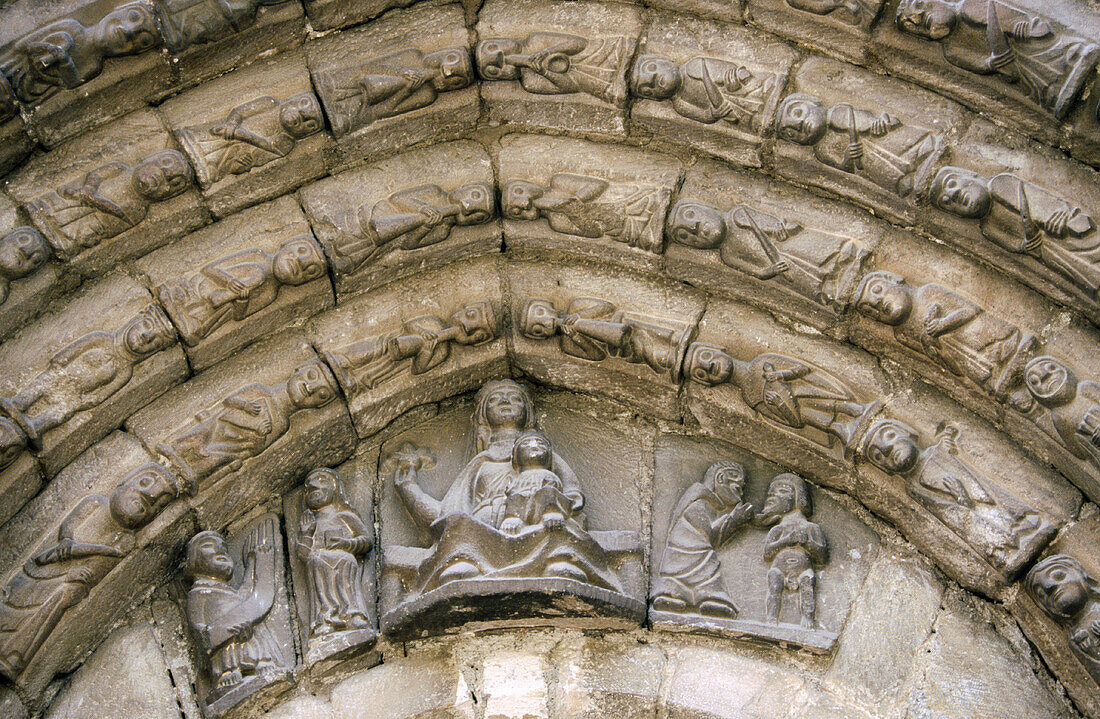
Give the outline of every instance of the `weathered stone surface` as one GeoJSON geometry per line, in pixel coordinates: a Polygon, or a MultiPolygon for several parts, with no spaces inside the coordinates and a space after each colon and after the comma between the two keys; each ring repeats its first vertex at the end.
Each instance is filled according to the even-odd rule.
{"type": "Polygon", "coordinates": [[[635,642],[626,643],[609,637],[602,638],[571,636],[564,639],[555,647],[551,657],[555,667],[557,695],[555,699],[557,708],[563,715],[580,719],[597,719],[610,716],[622,717],[647,716],[657,711],[658,698],[664,674],[665,654],[659,647],[635,642]]]}
{"type": "Polygon", "coordinates": [[[624,4],[581,2],[564,4],[538,0],[515,2],[491,0],[480,9],[476,29],[479,40],[474,55],[490,122],[519,126],[618,135],[625,134],[626,79],[641,29],[640,9],[624,4]]]}
{"type": "Polygon", "coordinates": [[[478,95],[462,9],[457,3],[443,6],[424,5],[391,13],[362,27],[316,40],[306,48],[309,67],[336,140],[335,164],[342,168],[376,157],[388,155],[419,142],[455,139],[476,124],[479,110],[478,95]]]}
{"type": "Polygon", "coordinates": [[[169,466],[183,475],[191,475],[200,487],[193,505],[203,526],[221,526],[272,495],[281,494],[298,482],[305,472],[320,464],[343,461],[353,451],[354,435],[346,408],[328,371],[323,368],[304,336],[293,330],[255,344],[174,390],[130,417],[126,423],[127,429],[140,438],[151,451],[170,454],[169,466]],[[295,385],[294,394],[300,406],[282,397],[289,380],[295,385]],[[240,407],[244,401],[256,403],[261,409],[255,416],[240,407]],[[230,434],[226,445],[219,444],[226,431],[230,434]],[[264,422],[271,423],[268,432],[262,432],[264,422]],[[206,447],[216,450],[204,455],[206,447]],[[323,402],[318,408],[307,406],[323,402]]]}
{"type": "Polygon", "coordinates": [[[505,342],[501,328],[504,310],[496,260],[488,258],[452,265],[410,281],[364,294],[316,318],[310,325],[311,338],[334,373],[346,398],[357,431],[361,437],[369,436],[412,407],[478,388],[485,380],[506,374],[505,342]]]}
{"type": "Polygon", "coordinates": [[[292,699],[282,704],[277,708],[263,715],[265,719],[332,719],[332,711],[329,705],[316,697],[305,696],[292,699]]]}
{"type": "Polygon", "coordinates": [[[4,399],[4,413],[19,424],[30,445],[35,448],[48,476],[54,475],[81,452],[143,406],[186,378],[188,367],[172,328],[145,288],[127,276],[115,274],[94,283],[87,283],[57,312],[28,327],[0,347],[0,366],[3,377],[0,394],[4,399]]]}
{"type": "Polygon", "coordinates": [[[25,122],[20,116],[16,116],[0,123],[0,173],[6,173],[17,167],[36,147],[36,143],[29,133],[25,122]]]}
{"type": "Polygon", "coordinates": [[[406,152],[359,170],[347,171],[302,188],[299,193],[305,211],[332,264],[337,295],[341,298],[469,257],[499,252],[501,239],[494,175],[487,151],[473,142],[454,142],[406,152]],[[438,219],[425,209],[424,203],[436,210],[438,219]]]}
{"type": "Polygon", "coordinates": [[[121,719],[138,716],[150,719],[180,719],[180,712],[165,660],[151,625],[145,622],[116,629],[80,669],[75,673],[69,683],[54,700],[45,714],[45,719],[121,719]]]}
{"type": "Polygon", "coordinates": [[[803,44],[807,44],[828,54],[842,57],[853,62],[863,62],[866,57],[866,42],[884,4],[883,0],[750,0],[745,9],[746,23],[760,27],[803,44]]]}
{"type": "Polygon", "coordinates": [[[291,51],[253,64],[165,102],[161,109],[178,142],[195,169],[197,181],[214,215],[223,217],[249,205],[281,195],[326,173],[324,157],[333,142],[326,132],[319,101],[314,95],[303,52],[291,51]]]}
{"type": "Polygon", "coordinates": [[[545,677],[549,670],[549,665],[544,656],[522,652],[499,651],[486,658],[481,667],[481,682],[479,686],[479,695],[485,703],[485,719],[508,719],[512,717],[523,717],[527,719],[550,719],[549,698],[550,690],[545,677]]]}
{"type": "Polygon", "coordinates": [[[143,255],[206,223],[207,216],[196,190],[192,189],[189,165],[174,147],[158,116],[151,110],[142,110],[129,115],[31,160],[12,176],[7,189],[11,197],[21,203],[58,257],[84,276],[98,276],[121,261],[143,255]],[[143,170],[142,195],[131,182],[132,172],[144,163],[143,170]],[[102,199],[116,206],[109,213],[99,208],[102,199]],[[85,188],[92,199],[81,198],[85,188]]]}
{"type": "Polygon", "coordinates": [[[795,698],[804,680],[790,672],[771,666],[760,658],[743,656],[732,652],[705,648],[685,647],[669,652],[670,676],[665,708],[669,719],[733,719],[740,716],[749,719],[762,719],[775,716],[795,698]]]}
{"type": "Polygon", "coordinates": [[[415,648],[406,656],[397,655],[380,666],[350,678],[332,689],[332,700],[333,719],[408,719],[412,717],[437,717],[441,719],[474,719],[476,706],[471,690],[448,648],[444,647],[419,649],[415,648]],[[362,701],[364,697],[372,697],[369,702],[362,701]]]}
{"type": "Polygon", "coordinates": [[[645,46],[633,63],[630,79],[632,93],[637,100],[632,106],[631,118],[634,123],[666,141],[686,144],[739,165],[759,167],[761,163],[760,146],[764,136],[770,132],[777,103],[786,84],[795,53],[789,46],[744,29],[675,15],[657,14],[652,17],[646,31],[645,46]]]}
{"type": "Polygon", "coordinates": [[[369,0],[352,4],[341,2],[337,0],[307,0],[303,3],[309,19],[310,26],[318,32],[360,24],[377,17],[390,9],[407,7],[413,4],[418,0],[369,0]]]}
{"type": "Polygon", "coordinates": [[[946,148],[960,137],[965,128],[966,115],[957,105],[933,94],[837,61],[816,57],[808,59],[795,74],[789,89],[795,91],[782,99],[776,114],[776,171],[794,182],[817,186],[893,220],[911,224],[917,199],[928,185],[946,148]]]}
{"type": "Polygon", "coordinates": [[[741,4],[725,2],[721,0],[648,0],[646,4],[656,8],[716,19],[732,23],[739,23],[741,19],[741,4]]]}
{"type": "Polygon", "coordinates": [[[198,231],[180,241],[144,257],[136,264],[182,339],[192,368],[197,371],[212,365],[255,340],[294,325],[332,306],[334,302],[325,259],[298,204],[288,196],[241,212],[198,231]]]}
{"type": "Polygon", "coordinates": [[[669,156],[573,139],[526,135],[509,135],[502,140],[498,167],[505,240],[511,256],[535,256],[541,259],[551,255],[584,258],[650,270],[659,266],[659,255],[664,249],[663,227],[672,192],[681,174],[680,163],[669,156]]]}
{"type": "Polygon", "coordinates": [[[1092,88],[1082,95],[1075,110],[1068,118],[1070,125],[1069,133],[1071,154],[1076,158],[1095,167],[1100,167],[1100,74],[1090,87],[1092,88]]]}
{"type": "Polygon", "coordinates": [[[39,492],[45,479],[41,466],[37,458],[29,452],[23,452],[15,461],[0,472],[0,491],[7,500],[0,512],[0,521],[6,521],[19,510],[22,506],[39,492]]]}

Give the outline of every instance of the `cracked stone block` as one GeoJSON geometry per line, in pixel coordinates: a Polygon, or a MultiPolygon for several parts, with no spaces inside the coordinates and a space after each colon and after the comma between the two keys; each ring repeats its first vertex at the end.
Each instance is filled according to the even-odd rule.
{"type": "Polygon", "coordinates": [[[759,658],[738,655],[732,652],[700,647],[683,647],[669,650],[670,678],[663,709],[669,719],[763,719],[776,716],[791,703],[805,681],[789,670],[771,666],[759,658]]]}
{"type": "Polygon", "coordinates": [[[659,269],[665,244],[664,225],[672,194],[682,172],[679,161],[669,156],[620,146],[599,144],[571,138],[512,134],[502,139],[498,168],[505,241],[511,257],[552,256],[610,262],[638,269],[653,270],[659,269]]]}
{"type": "Polygon", "coordinates": [[[912,224],[917,198],[923,196],[948,148],[961,137],[969,117],[956,104],[911,85],[831,59],[811,57],[795,73],[787,94],[781,101],[775,117],[775,168],[782,177],[823,189],[901,224],[912,224]]]}
{"type": "Polygon", "coordinates": [[[831,55],[862,64],[866,61],[867,45],[873,25],[880,14],[885,0],[830,0],[826,2],[815,2],[811,0],[749,0],[745,10],[745,19],[748,24],[758,26],[799,43],[817,48],[831,55]]]}
{"type": "Polygon", "coordinates": [[[7,193],[21,204],[58,258],[85,277],[97,277],[125,260],[138,257],[166,244],[205,224],[208,220],[186,159],[177,151],[159,116],[152,110],[140,110],[31,160],[10,176],[7,193]],[[100,198],[109,202],[122,214],[113,214],[100,207],[100,198]]]}
{"type": "Polygon", "coordinates": [[[361,169],[346,171],[302,188],[299,192],[303,207],[332,265],[337,295],[341,301],[354,294],[470,257],[498,253],[502,244],[494,174],[489,155],[481,145],[465,140],[408,151],[361,169]]]}
{"type": "Polygon", "coordinates": [[[611,717],[655,716],[665,663],[665,654],[658,646],[631,641],[627,643],[610,637],[569,636],[556,646],[551,655],[555,670],[557,692],[556,705],[564,715],[578,719],[600,719],[611,717]]]}
{"type": "Polygon", "coordinates": [[[332,140],[326,131],[319,101],[313,91],[303,52],[296,50],[282,53],[226,75],[165,102],[161,109],[178,142],[194,168],[205,199],[216,216],[223,217],[250,205],[282,195],[326,174],[324,155],[331,150],[332,140]]]}
{"type": "Polygon", "coordinates": [[[291,197],[284,197],[241,212],[195,232],[180,241],[144,257],[136,263],[179,334],[193,370],[198,371],[211,366],[256,340],[303,322],[308,318],[333,306],[334,301],[325,258],[297,202],[291,197]]]}
{"type": "Polygon", "coordinates": [[[456,139],[476,125],[479,113],[479,98],[462,7],[456,4],[440,6],[424,5],[394,12],[361,27],[321,38],[307,45],[307,63],[337,143],[330,165],[339,170],[377,157],[390,155],[413,144],[456,139]]]}
{"type": "Polygon", "coordinates": [[[167,318],[144,287],[125,275],[115,274],[93,283],[86,283],[62,308],[25,329],[0,346],[0,404],[5,415],[17,425],[41,462],[47,476],[53,476],[85,449],[120,425],[128,416],[188,377],[188,365],[167,318]]]}
{"type": "Polygon", "coordinates": [[[747,29],[670,14],[656,14],[649,22],[643,47],[632,64],[629,84],[636,99],[630,112],[633,123],[659,137],[690,146],[738,165],[757,167],[761,165],[760,148],[764,138],[770,132],[776,109],[796,54],[791,47],[747,29]]]}
{"type": "Polygon", "coordinates": [[[520,3],[491,0],[482,7],[478,15],[475,61],[490,122],[521,127],[625,135],[625,108],[628,100],[627,77],[641,29],[641,8],[623,4],[580,2],[563,4],[536,0],[525,0],[520,3]],[[538,60],[548,58],[542,66],[538,60]]]}
{"type": "Polygon", "coordinates": [[[441,719],[475,719],[476,700],[451,653],[446,647],[428,648],[414,645],[407,655],[396,654],[378,667],[350,678],[333,688],[331,698],[333,719],[411,719],[415,717],[437,717],[441,719]],[[362,697],[372,697],[371,702],[364,702],[362,697]]]}
{"type": "Polygon", "coordinates": [[[300,331],[290,330],[254,344],[204,372],[132,415],[126,422],[127,430],[138,436],[149,450],[165,457],[166,466],[199,488],[192,504],[203,526],[220,527],[270,496],[282,494],[301,480],[305,473],[316,466],[340,462],[351,454],[355,439],[349,416],[333,379],[300,331]],[[234,437],[228,448],[218,443],[225,431],[234,437]]]}

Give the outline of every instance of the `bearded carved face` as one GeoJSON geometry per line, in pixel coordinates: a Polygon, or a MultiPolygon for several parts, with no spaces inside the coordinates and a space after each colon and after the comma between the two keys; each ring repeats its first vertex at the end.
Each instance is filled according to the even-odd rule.
{"type": "Polygon", "coordinates": [[[305,485],[305,504],[309,510],[317,511],[333,503],[337,493],[337,477],[333,471],[326,468],[312,471],[307,477],[305,485]]]}
{"type": "Polygon", "coordinates": [[[197,535],[189,542],[187,562],[188,573],[192,578],[207,577],[226,582],[231,579],[235,568],[235,563],[229,552],[224,539],[217,532],[207,531],[197,535]]]}

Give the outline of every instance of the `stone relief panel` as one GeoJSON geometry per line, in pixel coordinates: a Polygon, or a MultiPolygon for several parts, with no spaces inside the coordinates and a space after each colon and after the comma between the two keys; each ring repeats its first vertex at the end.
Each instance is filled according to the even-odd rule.
{"type": "Polygon", "coordinates": [[[290,610],[286,587],[284,546],[279,517],[274,514],[264,514],[231,531],[228,540],[221,532],[206,530],[194,535],[187,543],[184,561],[184,575],[189,587],[185,599],[187,621],[196,643],[203,670],[198,672],[198,692],[202,698],[204,714],[211,717],[221,716],[246,700],[256,703],[263,701],[263,694],[271,695],[287,689],[296,658],[290,623],[290,610]]]}
{"type": "Polygon", "coordinates": [[[454,139],[476,124],[478,115],[478,89],[474,86],[476,78],[461,7],[457,5],[422,6],[390,14],[361,28],[332,35],[310,44],[306,51],[311,74],[337,142],[336,159],[341,166],[359,163],[365,158],[392,153],[404,147],[430,139],[434,141],[454,139]]]}
{"type": "Polygon", "coordinates": [[[770,309],[782,306],[782,311],[822,329],[834,326],[851,307],[874,250],[886,229],[857,212],[846,210],[782,183],[765,180],[757,175],[731,171],[714,162],[701,162],[689,171],[666,221],[666,270],[672,277],[770,309]]]}
{"type": "Polygon", "coordinates": [[[681,175],[680,163],[668,156],[567,138],[509,135],[502,139],[499,166],[501,202],[505,241],[520,254],[538,252],[615,261],[627,266],[655,268],[665,245],[663,230],[672,192],[681,175]]]}
{"type": "Polygon", "coordinates": [[[1072,652],[1078,659],[1095,682],[1100,683],[1100,585],[1076,559],[1066,554],[1057,554],[1044,559],[1030,569],[1025,579],[1025,587],[1030,596],[1048,616],[1066,627],[1066,639],[1072,652]]]}
{"type": "Polygon", "coordinates": [[[644,46],[634,61],[630,73],[630,92],[636,100],[631,109],[631,118],[639,127],[656,135],[686,144],[739,165],[761,166],[760,145],[772,122],[776,106],[795,55],[789,47],[740,28],[673,15],[658,14],[652,19],[646,31],[644,46]]]}
{"type": "Polygon", "coordinates": [[[756,25],[785,37],[804,42],[812,40],[817,45],[826,45],[829,54],[842,57],[853,62],[862,63],[866,61],[867,53],[866,46],[871,30],[882,11],[884,0],[749,0],[745,10],[746,23],[756,25]]]}
{"type": "Polygon", "coordinates": [[[500,252],[501,239],[494,174],[488,153],[477,143],[465,141],[441,144],[406,152],[360,169],[347,171],[300,189],[301,202],[317,236],[331,260],[337,295],[343,297],[468,257],[500,252]],[[431,168],[431,173],[425,177],[425,168],[431,168]]]}
{"type": "Polygon", "coordinates": [[[11,176],[8,193],[19,202],[56,256],[84,276],[97,276],[125,260],[140,256],[169,242],[206,223],[207,219],[194,186],[192,169],[183,155],[173,148],[158,116],[150,109],[131,114],[33,160],[11,176]]]}
{"type": "Polygon", "coordinates": [[[29,133],[25,122],[19,114],[15,96],[7,82],[0,73],[0,119],[0,145],[0,173],[6,173],[15,168],[37,145],[29,133]]]}
{"type": "Polygon", "coordinates": [[[190,48],[223,39],[251,26],[255,20],[258,9],[262,6],[280,4],[286,0],[240,0],[230,3],[217,3],[212,0],[155,0],[156,17],[161,30],[164,46],[175,56],[190,48]]]}
{"type": "Polygon", "coordinates": [[[497,0],[487,3],[478,14],[475,62],[490,121],[533,127],[541,127],[625,135],[625,108],[628,94],[626,78],[641,30],[640,9],[627,5],[586,2],[563,4],[534,0],[526,0],[519,4],[497,0]]]}
{"type": "Polygon", "coordinates": [[[748,637],[828,653],[834,644],[879,547],[879,538],[845,507],[803,479],[750,454],[715,442],[668,435],[661,437],[657,446],[649,620],[657,628],[672,631],[693,631],[729,637],[748,637]]]}
{"type": "Polygon", "coordinates": [[[197,371],[214,364],[259,337],[278,331],[332,306],[334,301],[327,273],[327,261],[297,203],[289,196],[238,213],[189,235],[182,240],[140,259],[137,264],[185,345],[192,368],[197,371]]]}
{"type": "Polygon", "coordinates": [[[930,180],[948,145],[963,131],[964,114],[957,105],[904,83],[816,56],[806,61],[794,76],[792,92],[781,100],[775,118],[777,173],[795,182],[812,184],[904,224],[912,223],[914,203],[930,180]]]}
{"type": "Polygon", "coordinates": [[[366,437],[381,429],[409,408],[478,388],[483,381],[506,371],[505,342],[500,328],[503,302],[495,261],[484,259],[454,265],[401,284],[364,294],[315,319],[309,328],[313,341],[333,373],[345,397],[359,436],[366,437]]]}
{"type": "Polygon", "coordinates": [[[381,626],[383,633],[395,638],[416,637],[474,627],[505,627],[522,623],[625,627],[644,619],[639,506],[633,496],[646,480],[639,433],[604,423],[562,406],[539,411],[527,387],[510,380],[494,380],[483,385],[474,399],[388,441],[382,448],[383,481],[381,626]]]}
{"type": "Polygon", "coordinates": [[[319,99],[313,92],[303,53],[293,51],[232,73],[166,102],[161,107],[180,145],[194,169],[197,182],[215,215],[225,216],[249,204],[279,196],[306,182],[319,178],[325,173],[325,156],[331,148],[319,99]]]}

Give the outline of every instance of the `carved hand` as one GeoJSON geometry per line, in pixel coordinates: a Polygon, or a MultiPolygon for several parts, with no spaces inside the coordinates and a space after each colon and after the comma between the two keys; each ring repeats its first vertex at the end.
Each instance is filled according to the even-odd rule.
{"type": "Polygon", "coordinates": [[[754,507],[750,503],[744,502],[740,502],[729,514],[730,521],[736,525],[740,525],[746,523],[753,517],[754,511],[754,507]]]}
{"type": "Polygon", "coordinates": [[[515,535],[519,533],[523,526],[523,523],[519,518],[511,517],[504,520],[501,525],[500,528],[503,533],[511,535],[515,535]]]}
{"type": "Polygon", "coordinates": [[[228,631],[237,641],[242,642],[248,641],[251,637],[253,632],[252,627],[248,622],[241,622],[230,627],[228,631]]]}
{"type": "Polygon", "coordinates": [[[401,71],[401,76],[405,78],[411,85],[411,90],[415,90],[420,88],[427,82],[428,76],[425,71],[408,68],[401,71]]]}
{"type": "Polygon", "coordinates": [[[57,561],[66,561],[71,558],[72,552],[75,542],[70,538],[64,538],[66,539],[61,539],[55,548],[57,561]]]}
{"type": "Polygon", "coordinates": [[[87,567],[77,567],[71,574],[73,581],[82,584],[87,585],[92,581],[93,575],[91,569],[87,567]]]}
{"type": "Polygon", "coordinates": [[[243,283],[237,278],[231,278],[228,283],[228,286],[231,292],[238,297],[244,297],[247,293],[247,289],[243,283]]]}
{"type": "Polygon", "coordinates": [[[426,225],[429,227],[433,227],[439,225],[443,219],[443,215],[436,208],[426,205],[424,205],[421,209],[422,214],[424,214],[426,219],[426,225]]]}
{"type": "Polygon", "coordinates": [[[898,124],[894,118],[884,112],[882,115],[874,120],[871,126],[871,133],[875,136],[881,136],[886,134],[890,129],[898,124]]]}
{"type": "Polygon", "coordinates": [[[1043,222],[1043,226],[1046,232],[1052,236],[1056,237],[1060,237],[1064,236],[1066,227],[1069,219],[1069,209],[1062,208],[1057,210],[1048,218],[1043,222]]]}
{"type": "Polygon", "coordinates": [[[931,337],[938,337],[944,330],[944,318],[930,316],[925,319],[924,326],[924,332],[931,337]]]}
{"type": "Polygon", "coordinates": [[[771,266],[770,270],[776,274],[780,274],[785,273],[789,271],[790,267],[789,263],[785,260],[779,260],[771,266]]]}
{"type": "Polygon", "coordinates": [[[848,145],[845,150],[845,158],[846,164],[857,166],[859,161],[863,155],[862,143],[855,142],[848,145]]]}

